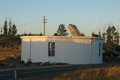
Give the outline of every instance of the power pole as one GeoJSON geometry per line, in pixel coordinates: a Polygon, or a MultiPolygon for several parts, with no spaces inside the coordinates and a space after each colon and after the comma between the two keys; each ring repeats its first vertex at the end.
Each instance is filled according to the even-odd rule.
{"type": "Polygon", "coordinates": [[[43,21],[44,25],[44,37],[46,34],[46,25],[47,21],[45,20],[47,20],[45,16],[44,17],[43,21]]]}

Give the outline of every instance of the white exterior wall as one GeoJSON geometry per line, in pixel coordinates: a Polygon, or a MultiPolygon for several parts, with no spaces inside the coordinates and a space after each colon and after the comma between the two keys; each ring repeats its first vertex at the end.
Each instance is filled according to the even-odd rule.
{"type": "MultiPolygon", "coordinates": [[[[25,36],[21,37],[22,39],[22,55],[21,59],[26,62],[27,62],[30,58],[32,62],[60,62],[72,64],[91,64],[102,63],[102,53],[100,57],[99,56],[99,52],[98,47],[99,43],[102,43],[102,40],[100,39],[96,39],[80,37],[71,37],[73,38],[60,36],[59,37],[55,36],[51,37],[45,36],[25,36]],[[48,42],[55,42],[55,56],[48,56],[48,42]]],[[[101,49],[102,51],[102,47],[101,45],[101,49]]]]}
{"type": "Polygon", "coordinates": [[[21,59],[25,61],[25,62],[29,61],[27,60],[30,59],[30,38],[26,38],[22,39],[22,48],[21,59]]]}
{"type": "Polygon", "coordinates": [[[102,63],[102,54],[103,44],[103,40],[95,39],[92,41],[92,54],[93,56],[92,61],[94,64],[101,63],[102,63]],[[100,52],[99,54],[99,50],[100,48],[100,52]],[[98,45],[101,44],[101,46],[98,45]]]}

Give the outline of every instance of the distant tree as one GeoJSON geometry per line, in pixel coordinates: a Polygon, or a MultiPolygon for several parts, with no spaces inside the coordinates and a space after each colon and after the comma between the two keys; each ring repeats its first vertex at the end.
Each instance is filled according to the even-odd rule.
{"type": "Polygon", "coordinates": [[[15,23],[12,28],[12,32],[11,30],[12,36],[15,36],[16,32],[17,34],[17,29],[15,23]]]}
{"type": "Polygon", "coordinates": [[[107,30],[106,29],[106,33],[104,33],[104,38],[106,34],[107,38],[106,36],[106,47],[107,49],[105,50],[110,51],[112,50],[116,47],[114,46],[119,44],[119,34],[120,33],[116,32],[116,30],[115,26],[109,26],[107,30]]]}
{"type": "Polygon", "coordinates": [[[3,35],[6,36],[7,34],[8,29],[6,28],[8,27],[7,24],[7,20],[5,20],[3,31],[4,29],[4,31],[3,35]]]}
{"type": "Polygon", "coordinates": [[[120,45],[115,45],[115,50],[118,52],[120,52],[120,45]]]}
{"type": "Polygon", "coordinates": [[[58,36],[58,34],[56,33],[54,33],[54,36],[58,36]]]}
{"type": "Polygon", "coordinates": [[[1,30],[0,31],[1,31],[1,35],[2,35],[2,31],[3,33],[2,28],[1,26],[1,30]]]}
{"type": "Polygon", "coordinates": [[[106,43],[107,47],[108,52],[109,51],[113,49],[113,32],[115,31],[115,27],[114,26],[112,27],[109,26],[107,30],[106,29],[107,39],[106,43]]]}
{"type": "Polygon", "coordinates": [[[9,28],[8,35],[12,35],[12,24],[10,20],[9,24],[9,28]]]}
{"type": "Polygon", "coordinates": [[[65,25],[64,24],[60,24],[57,31],[58,36],[67,36],[68,34],[66,28],[65,30],[65,25]]]}
{"type": "Polygon", "coordinates": [[[116,41],[117,42],[113,42],[118,45],[119,45],[119,38],[120,40],[119,36],[119,32],[115,32],[114,34],[116,41]]]}

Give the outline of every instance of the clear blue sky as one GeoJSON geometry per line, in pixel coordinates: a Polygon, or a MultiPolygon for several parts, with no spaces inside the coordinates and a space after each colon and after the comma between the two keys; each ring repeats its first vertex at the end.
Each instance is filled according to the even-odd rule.
{"type": "Polygon", "coordinates": [[[109,24],[120,25],[120,0],[0,0],[0,27],[2,27],[5,19],[5,16],[9,21],[9,18],[12,18],[12,21],[16,24],[19,33],[25,33],[23,32],[30,33],[28,32],[34,33],[38,33],[43,32],[43,20],[42,22],[43,16],[46,16],[47,18],[47,35],[53,35],[53,33],[55,33],[57,29],[59,24],[65,24],[66,28],[68,29],[67,27],[69,23],[75,24],[81,32],[85,33],[86,35],[90,35],[93,31],[98,33],[99,29],[103,31],[103,28],[107,25],[109,24]]]}

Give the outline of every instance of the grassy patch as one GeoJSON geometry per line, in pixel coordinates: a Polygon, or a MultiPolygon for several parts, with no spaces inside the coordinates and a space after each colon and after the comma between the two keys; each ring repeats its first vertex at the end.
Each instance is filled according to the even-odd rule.
{"type": "Polygon", "coordinates": [[[120,66],[116,66],[112,67],[108,67],[106,68],[107,67],[103,68],[105,67],[101,68],[85,69],[82,69],[75,71],[68,72],[64,73],[54,74],[40,76],[42,75],[39,76],[36,76],[27,78],[19,79],[17,80],[120,80],[120,66]]]}
{"type": "Polygon", "coordinates": [[[101,68],[89,69],[85,69],[76,71],[63,74],[58,76],[53,79],[56,80],[119,80],[120,78],[120,66],[114,66],[116,67],[105,68],[101,68]]]}

